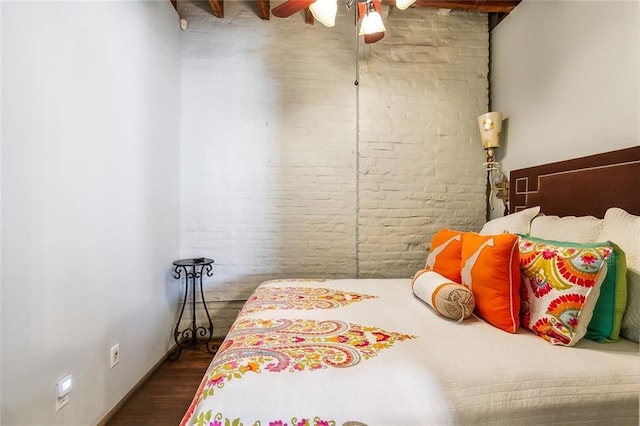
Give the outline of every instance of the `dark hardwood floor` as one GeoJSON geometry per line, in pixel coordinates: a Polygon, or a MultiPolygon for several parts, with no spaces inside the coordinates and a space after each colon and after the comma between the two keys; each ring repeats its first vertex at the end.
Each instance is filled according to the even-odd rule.
{"type": "Polygon", "coordinates": [[[107,426],[134,425],[178,425],[188,408],[204,374],[213,356],[202,344],[195,349],[191,348],[184,349],[179,359],[172,361],[166,360],[106,424],[107,426]]]}

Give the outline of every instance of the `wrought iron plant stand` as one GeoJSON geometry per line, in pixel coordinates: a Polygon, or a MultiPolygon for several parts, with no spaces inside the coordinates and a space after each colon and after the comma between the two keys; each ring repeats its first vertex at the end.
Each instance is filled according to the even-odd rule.
{"type": "Polygon", "coordinates": [[[178,280],[185,276],[185,289],[183,301],[179,317],[175,325],[173,336],[176,345],[169,355],[169,360],[177,360],[183,349],[191,344],[195,348],[199,341],[205,342],[207,351],[211,353],[215,353],[215,348],[212,342],[213,332],[213,324],[204,298],[203,287],[203,277],[205,274],[210,277],[214,275],[212,272],[214,260],[209,258],[194,258],[190,259],[183,259],[173,262],[174,267],[174,277],[178,280]],[[201,299],[208,322],[208,327],[202,326],[198,326],[196,322],[196,281],[198,281],[200,290],[201,299]],[[191,326],[183,330],[180,330],[180,325],[188,298],[188,293],[191,285],[191,301],[192,317],[191,326]]]}

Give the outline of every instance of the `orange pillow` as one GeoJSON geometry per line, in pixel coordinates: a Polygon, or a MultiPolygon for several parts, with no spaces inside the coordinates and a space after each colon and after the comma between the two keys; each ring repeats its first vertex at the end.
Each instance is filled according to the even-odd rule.
{"type": "Polygon", "coordinates": [[[519,315],[520,305],[520,282],[518,236],[514,234],[486,235],[481,235],[473,233],[466,233],[463,240],[461,271],[462,284],[471,289],[475,299],[475,313],[489,323],[507,332],[514,333],[518,330],[520,323],[519,315]]]}
{"type": "Polygon", "coordinates": [[[432,240],[429,254],[427,258],[425,269],[434,271],[448,279],[459,284],[461,283],[461,262],[462,244],[464,232],[442,229],[436,233],[432,240]]]}

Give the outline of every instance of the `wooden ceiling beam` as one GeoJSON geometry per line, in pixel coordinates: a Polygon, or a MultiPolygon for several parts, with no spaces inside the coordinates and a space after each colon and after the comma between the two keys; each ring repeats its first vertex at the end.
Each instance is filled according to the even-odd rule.
{"type": "Polygon", "coordinates": [[[271,9],[269,0],[257,0],[258,14],[261,19],[266,20],[270,20],[270,9],[271,9]]]}
{"type": "MultiPolygon", "coordinates": [[[[423,8],[430,7],[434,8],[471,10],[481,12],[490,13],[509,14],[522,0],[416,0],[411,7],[419,7],[423,8]]],[[[258,16],[264,20],[269,20],[271,15],[270,10],[270,0],[257,0],[258,16]]],[[[224,0],[208,0],[213,15],[219,18],[224,18],[224,0]]],[[[314,19],[308,8],[304,8],[305,23],[312,25],[314,24],[314,19]]],[[[396,0],[381,0],[381,4],[389,6],[395,6],[396,0]]],[[[177,0],[170,0],[173,5],[177,11],[177,0]]]]}
{"type": "Polygon", "coordinates": [[[219,18],[224,18],[224,0],[209,0],[209,2],[213,15],[219,18]]]}
{"type": "MultiPolygon", "coordinates": [[[[447,9],[457,9],[472,10],[480,12],[493,13],[509,13],[519,4],[521,0],[418,0],[411,6],[416,7],[431,7],[447,9]]],[[[395,0],[382,0],[382,4],[386,5],[395,6],[395,0]]]]}

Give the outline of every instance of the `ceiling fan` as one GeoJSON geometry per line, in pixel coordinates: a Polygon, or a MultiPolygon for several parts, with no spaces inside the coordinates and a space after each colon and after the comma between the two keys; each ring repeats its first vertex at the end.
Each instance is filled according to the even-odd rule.
{"type": "MultiPolygon", "coordinates": [[[[335,19],[337,11],[337,0],[288,0],[271,10],[272,14],[277,17],[286,18],[306,8],[308,8],[316,20],[329,27],[335,26],[335,19]]],[[[382,21],[380,0],[357,0],[357,13],[358,19],[362,21],[359,34],[364,36],[364,40],[366,44],[374,43],[382,39],[386,30],[382,21]]],[[[396,0],[396,6],[400,9],[405,9],[416,0],[396,0]]],[[[351,9],[355,0],[346,0],[347,9],[351,9]]]]}

